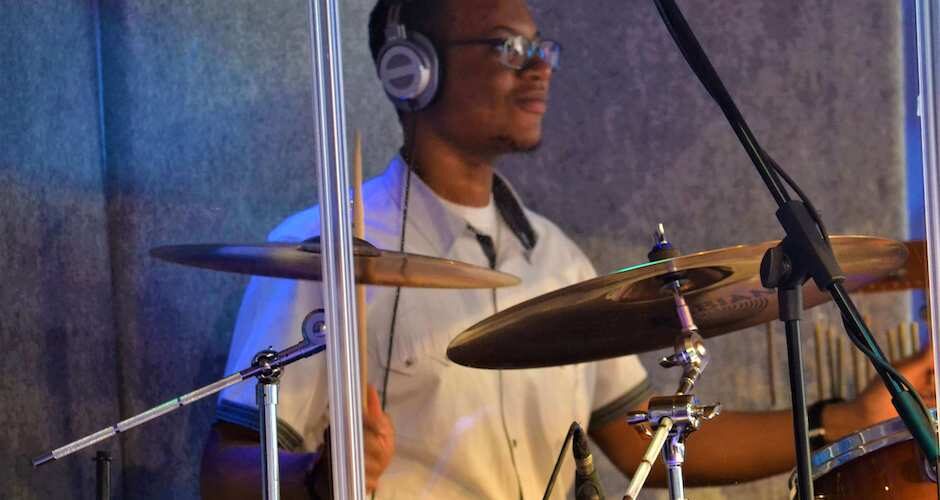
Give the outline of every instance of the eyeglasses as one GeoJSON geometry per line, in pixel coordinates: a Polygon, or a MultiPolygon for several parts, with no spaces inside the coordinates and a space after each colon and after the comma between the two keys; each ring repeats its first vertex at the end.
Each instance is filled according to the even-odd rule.
{"type": "Polygon", "coordinates": [[[558,69],[562,46],[554,40],[542,39],[531,40],[521,35],[516,35],[500,38],[490,38],[463,40],[445,42],[446,46],[488,45],[499,51],[501,64],[513,69],[520,70],[525,68],[531,64],[533,58],[537,57],[547,63],[554,70],[558,69]]]}

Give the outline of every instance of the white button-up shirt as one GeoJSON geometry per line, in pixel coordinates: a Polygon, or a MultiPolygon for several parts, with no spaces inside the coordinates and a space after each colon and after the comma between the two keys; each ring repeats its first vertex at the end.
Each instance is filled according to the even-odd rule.
{"type": "MultiPolygon", "coordinates": [[[[382,391],[384,374],[389,371],[384,399],[396,433],[396,450],[390,465],[380,479],[376,499],[458,498],[514,499],[541,498],[570,423],[619,417],[649,397],[646,372],[635,356],[552,368],[516,370],[481,370],[460,366],[446,359],[446,345],[460,332],[484,318],[522,301],[595,276],[592,266],[577,246],[554,224],[520,205],[508,189],[518,215],[536,236],[530,241],[504,219],[496,245],[495,269],[521,277],[521,285],[494,290],[401,289],[390,361],[388,357],[395,288],[374,286],[367,289],[369,383],[382,391]]],[[[321,283],[255,276],[249,283],[237,321],[226,372],[248,367],[255,353],[270,346],[280,350],[301,340],[300,323],[310,311],[322,306],[321,283]]],[[[406,252],[447,258],[488,267],[490,263],[474,233],[413,173],[411,177],[405,240],[406,252]]],[[[286,367],[281,378],[278,410],[280,434],[290,447],[312,451],[319,445],[329,416],[326,360],[321,354],[286,367]]],[[[383,174],[364,184],[363,193],[366,223],[365,238],[380,249],[399,250],[406,164],[396,156],[383,174]]],[[[223,391],[218,418],[256,428],[255,385],[247,382],[223,391]]],[[[269,235],[272,242],[297,242],[319,235],[319,210],[314,207],[290,217],[269,235]]],[[[553,496],[561,499],[573,483],[573,462],[567,456],[553,496]]]]}

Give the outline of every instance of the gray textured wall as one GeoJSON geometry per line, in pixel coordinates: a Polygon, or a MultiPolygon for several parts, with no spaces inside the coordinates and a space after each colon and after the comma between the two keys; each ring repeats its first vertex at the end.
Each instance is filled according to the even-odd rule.
{"type": "MultiPolygon", "coordinates": [[[[0,368],[0,463],[0,495],[16,498],[91,497],[94,468],[88,452],[33,471],[28,458],[221,377],[235,309],[246,279],[157,263],[147,256],[148,248],[167,243],[259,241],[280,218],[315,201],[309,56],[305,1],[101,1],[100,32],[96,30],[96,1],[0,1],[0,228],[0,342],[7,354],[0,368]]],[[[779,237],[768,198],[719,113],[682,61],[649,2],[534,0],[542,31],[565,44],[563,70],[556,74],[543,148],[532,156],[508,158],[503,168],[533,207],[557,221],[584,248],[600,272],[643,261],[653,225],[661,220],[686,253],[779,237]]],[[[807,187],[834,232],[905,237],[898,5],[893,2],[862,0],[853,2],[688,0],[680,3],[763,145],[807,187]]],[[[97,447],[115,453],[115,487],[124,498],[189,498],[197,496],[198,457],[213,409],[206,401],[97,447]]],[[[392,110],[381,95],[367,54],[365,22],[372,0],[343,1],[348,125],[364,131],[367,175],[377,172],[401,141],[392,110]]],[[[714,361],[700,387],[701,398],[745,409],[769,408],[765,369],[756,361],[766,357],[762,337],[753,331],[710,341],[714,361]]],[[[694,491],[695,498],[785,498],[781,478],[746,485],[694,491]]],[[[904,313],[903,295],[864,301],[887,324],[904,313]]],[[[668,391],[675,378],[648,360],[658,386],[668,391]]],[[[608,492],[622,491],[624,482],[607,470],[608,492]]]]}
{"type": "Polygon", "coordinates": [[[5,354],[0,369],[0,471],[0,495],[9,498],[55,498],[67,494],[88,498],[94,494],[94,469],[86,459],[64,463],[41,474],[33,473],[26,458],[52,443],[97,427],[120,416],[115,323],[110,304],[110,264],[98,127],[98,106],[93,19],[89,9],[80,2],[51,1],[4,5],[0,33],[0,90],[0,278],[0,342],[5,354]]]}

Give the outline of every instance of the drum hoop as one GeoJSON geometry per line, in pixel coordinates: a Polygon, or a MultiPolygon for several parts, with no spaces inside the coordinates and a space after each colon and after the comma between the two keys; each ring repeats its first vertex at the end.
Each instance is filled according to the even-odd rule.
{"type": "MultiPolygon", "coordinates": [[[[900,418],[894,419],[880,423],[856,433],[845,437],[834,443],[813,453],[811,461],[813,472],[812,476],[814,480],[843,465],[877,450],[911,439],[909,432],[900,418]]],[[[930,412],[935,422],[937,417],[937,410],[932,408],[930,412]]]]}

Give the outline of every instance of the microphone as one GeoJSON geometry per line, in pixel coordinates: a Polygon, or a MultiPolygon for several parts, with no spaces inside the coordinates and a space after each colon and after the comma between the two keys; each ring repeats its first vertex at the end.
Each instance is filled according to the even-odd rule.
{"type": "Polygon", "coordinates": [[[593,463],[593,458],[588,445],[587,439],[583,430],[580,425],[574,422],[573,449],[573,453],[576,466],[575,489],[575,496],[576,500],[604,500],[605,496],[596,470],[593,463]]]}

